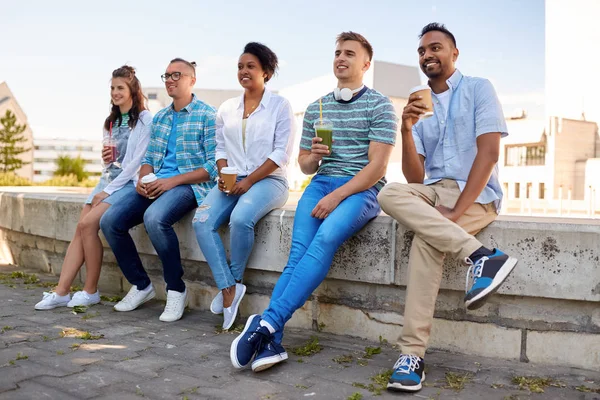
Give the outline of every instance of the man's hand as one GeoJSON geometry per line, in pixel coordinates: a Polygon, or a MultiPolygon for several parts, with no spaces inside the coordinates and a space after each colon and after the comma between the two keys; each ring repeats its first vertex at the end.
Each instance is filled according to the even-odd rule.
{"type": "Polygon", "coordinates": [[[412,94],[409,98],[407,105],[404,107],[402,115],[402,125],[401,130],[404,132],[411,132],[413,125],[415,125],[423,114],[428,111],[426,104],[422,102],[422,96],[414,94],[412,94]]]}
{"type": "Polygon", "coordinates": [[[145,186],[141,181],[139,178],[136,187],[136,192],[140,195],[146,198],[148,197],[145,186]]]}
{"type": "Polygon", "coordinates": [[[327,218],[340,203],[343,200],[340,196],[333,192],[328,195],[322,198],[311,212],[311,216],[315,218],[322,219],[327,218]]]}
{"type": "Polygon", "coordinates": [[[311,152],[311,156],[316,162],[320,162],[324,156],[328,155],[330,154],[329,147],[319,143],[321,143],[323,139],[319,137],[313,137],[312,140],[311,152]]]}
{"type": "Polygon", "coordinates": [[[435,206],[435,210],[436,209],[445,217],[453,222],[456,222],[459,218],[460,216],[455,210],[442,205],[435,206]]]}
{"type": "Polygon", "coordinates": [[[165,192],[171,189],[176,186],[173,178],[165,178],[161,179],[158,179],[152,182],[145,185],[145,189],[148,198],[153,199],[157,198],[165,192]]]}
{"type": "Polygon", "coordinates": [[[253,184],[248,177],[247,177],[236,183],[235,184],[228,195],[237,195],[239,196],[245,194],[253,185],[253,184]]]}
{"type": "Polygon", "coordinates": [[[103,191],[100,192],[93,197],[91,205],[92,207],[93,208],[99,204],[105,199],[110,196],[109,195],[109,194],[103,191]]]}

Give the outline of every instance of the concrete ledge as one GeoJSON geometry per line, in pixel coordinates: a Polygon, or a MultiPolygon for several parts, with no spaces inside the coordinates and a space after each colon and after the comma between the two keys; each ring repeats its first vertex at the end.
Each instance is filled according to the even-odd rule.
{"type": "MultiPolygon", "coordinates": [[[[594,220],[540,219],[519,219],[503,217],[479,234],[478,238],[487,246],[497,246],[519,258],[519,265],[498,294],[479,311],[466,313],[463,303],[465,268],[454,261],[447,261],[437,305],[431,343],[432,348],[489,356],[554,363],[567,362],[571,365],[587,368],[598,367],[598,352],[590,355],[591,345],[586,345],[589,351],[568,355],[573,347],[600,340],[600,271],[598,264],[600,253],[600,224],[594,220]],[[537,346],[546,333],[560,334],[565,341],[561,346],[537,346]]],[[[401,331],[407,261],[412,234],[385,215],[381,215],[341,247],[335,258],[328,277],[291,322],[290,326],[317,328],[321,323],[323,330],[376,339],[381,336],[393,342],[401,331]]],[[[58,275],[67,246],[72,237],[85,196],[61,196],[42,194],[0,193],[0,255],[10,262],[58,275]]],[[[241,310],[245,314],[260,312],[266,307],[273,286],[286,262],[290,247],[294,213],[293,209],[274,210],[257,225],[255,246],[245,277],[249,290],[241,310]]],[[[191,304],[192,308],[207,309],[216,291],[212,277],[191,228],[191,214],[176,226],[186,273],[185,277],[192,293],[191,304]]],[[[146,267],[158,287],[162,287],[162,267],[141,225],[133,230],[133,236],[146,267]]],[[[110,292],[127,290],[129,286],[117,266],[113,255],[107,247],[99,290],[110,292]]],[[[223,235],[225,246],[229,248],[227,235],[223,235]]]]}

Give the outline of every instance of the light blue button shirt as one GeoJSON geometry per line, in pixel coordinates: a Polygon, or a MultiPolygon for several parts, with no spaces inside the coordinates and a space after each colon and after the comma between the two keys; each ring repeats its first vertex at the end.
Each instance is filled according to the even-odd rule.
{"type": "MultiPolygon", "coordinates": [[[[484,133],[500,132],[503,138],[508,135],[502,108],[492,85],[487,79],[464,76],[457,70],[447,81],[450,92],[449,108],[447,115],[441,103],[433,95],[434,116],[420,121],[413,126],[413,136],[417,152],[425,157],[426,186],[444,179],[451,179],[457,182],[461,191],[463,191],[477,153],[476,138],[484,133]]],[[[486,204],[494,202],[497,212],[501,210],[502,190],[498,177],[498,167],[497,163],[487,184],[476,200],[477,203],[486,204]]]]}

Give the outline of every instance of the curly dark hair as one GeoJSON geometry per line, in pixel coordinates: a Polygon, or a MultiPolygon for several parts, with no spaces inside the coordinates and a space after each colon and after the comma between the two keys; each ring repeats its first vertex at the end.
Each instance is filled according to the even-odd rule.
{"type": "Polygon", "coordinates": [[[255,56],[259,61],[260,65],[267,75],[265,79],[265,83],[269,81],[275,73],[278,68],[278,59],[275,53],[269,48],[263,44],[256,42],[250,42],[245,46],[242,54],[251,54],[255,56]]]}
{"type": "MultiPolygon", "coordinates": [[[[121,78],[125,79],[130,91],[132,99],[132,106],[128,113],[129,117],[128,127],[134,128],[139,119],[139,116],[142,111],[147,109],[146,104],[146,98],[142,90],[141,84],[135,73],[135,68],[125,65],[118,68],[112,72],[112,78],[121,78]]],[[[111,99],[111,109],[110,114],[106,119],[104,125],[105,130],[109,130],[112,125],[116,126],[121,124],[122,118],[119,106],[113,104],[111,99]]]]}
{"type": "Polygon", "coordinates": [[[424,27],[422,29],[421,34],[420,32],[419,39],[420,39],[427,33],[432,31],[436,31],[441,32],[447,36],[452,42],[455,48],[456,48],[457,44],[456,45],[456,40],[453,34],[446,28],[444,24],[434,22],[428,24],[424,27]]]}

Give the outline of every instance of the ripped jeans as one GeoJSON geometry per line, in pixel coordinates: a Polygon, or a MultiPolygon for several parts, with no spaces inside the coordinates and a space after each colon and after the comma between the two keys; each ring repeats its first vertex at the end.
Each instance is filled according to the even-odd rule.
{"type": "MultiPolygon", "coordinates": [[[[254,243],[254,226],[261,218],[274,209],[281,207],[286,203],[289,194],[287,181],[283,178],[278,176],[269,176],[254,184],[245,194],[239,196],[227,195],[219,190],[217,185],[210,191],[197,211],[193,221],[193,225],[200,248],[206,259],[212,271],[217,287],[221,290],[234,285],[242,280],[245,268],[254,243]],[[230,247],[230,266],[227,261],[224,246],[218,232],[218,228],[229,219],[230,247]]],[[[237,177],[238,182],[245,177],[237,177]]]]}

